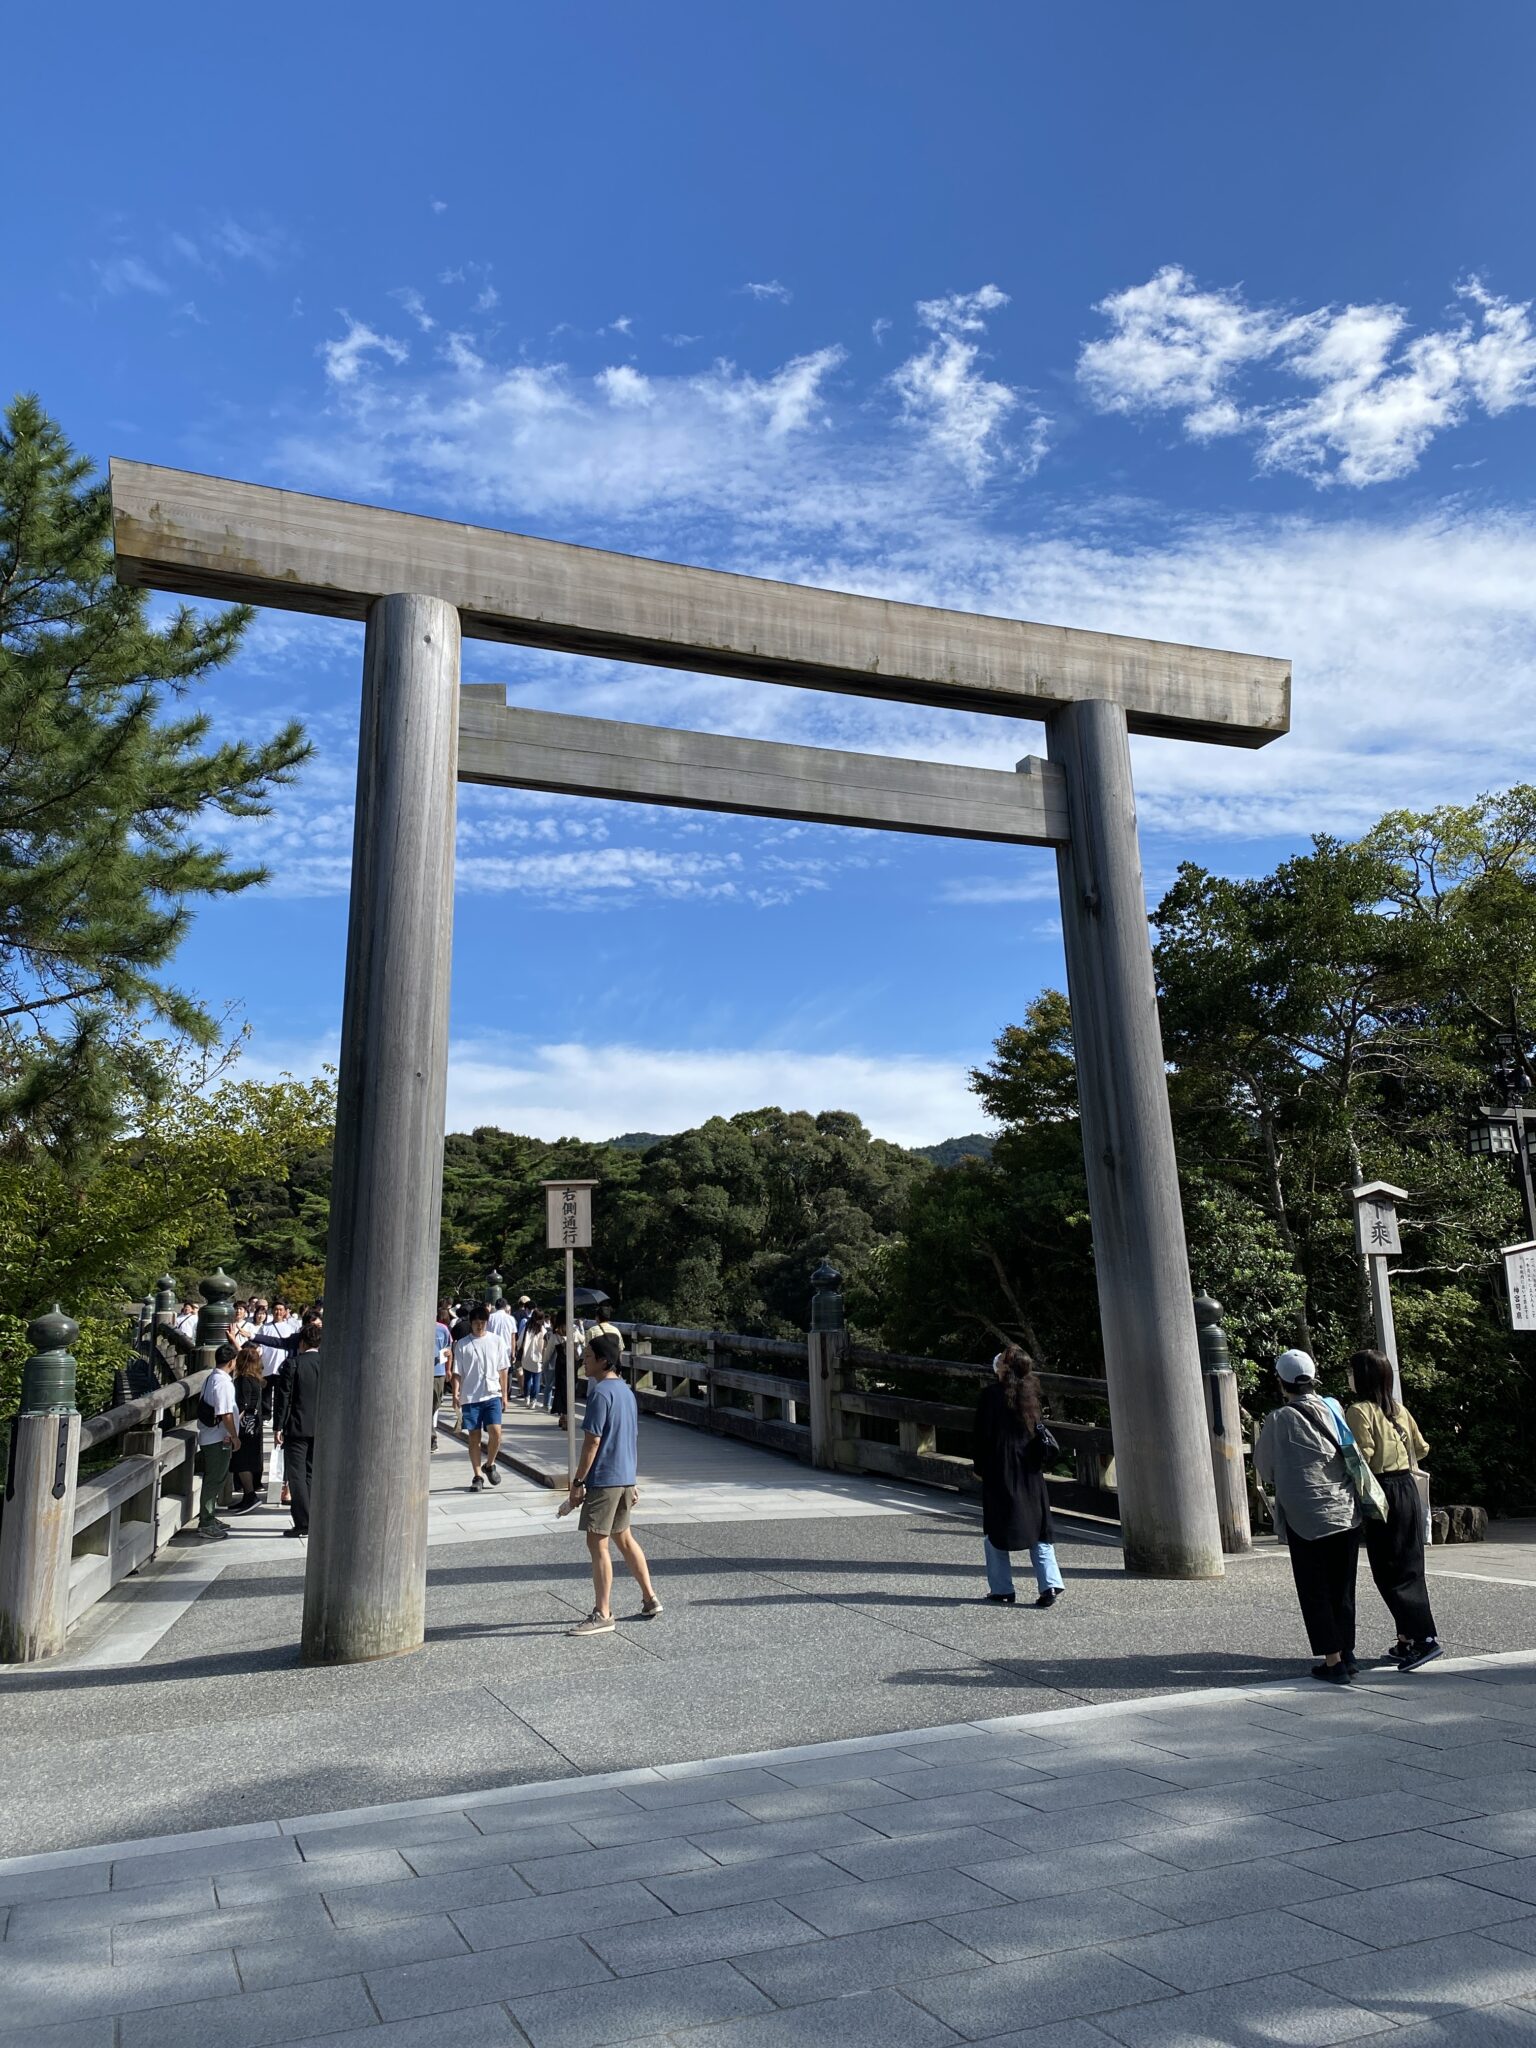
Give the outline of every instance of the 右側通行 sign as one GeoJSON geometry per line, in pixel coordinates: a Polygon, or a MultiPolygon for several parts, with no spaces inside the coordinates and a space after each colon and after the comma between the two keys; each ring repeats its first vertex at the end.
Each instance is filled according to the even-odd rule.
{"type": "Polygon", "coordinates": [[[550,1250],[590,1249],[592,1242],[592,1184],[572,1184],[547,1186],[547,1245],[550,1250]]]}

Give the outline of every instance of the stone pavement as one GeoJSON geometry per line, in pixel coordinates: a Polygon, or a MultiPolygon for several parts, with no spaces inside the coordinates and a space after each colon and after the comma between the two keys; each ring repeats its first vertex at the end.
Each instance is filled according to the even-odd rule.
{"type": "MultiPolygon", "coordinates": [[[[0,1863],[0,2039],[42,2048],[257,2048],[324,2040],[336,2048],[605,2048],[943,2048],[965,2041],[1005,2048],[1298,2048],[1384,2036],[1406,2048],[1510,2048],[1536,2039],[1536,1658],[1528,1652],[1372,1676],[1344,1693],[1302,1682],[1026,1715],[345,1812],[0,1863]]],[[[202,1769],[214,1729],[191,1731],[172,1768],[202,1769]]]]}
{"type": "MultiPolygon", "coordinates": [[[[437,1795],[472,1803],[511,1786],[833,1738],[860,1737],[1179,1690],[1291,1678],[1306,1651],[1284,1556],[1266,1544],[1217,1584],[1151,1584],[1126,1579],[1116,1551],[1086,1532],[1060,1536],[1068,1598],[1048,1614],[983,1605],[976,1509],[952,1497],[821,1475],[754,1448],[709,1443],[709,1470],[730,1490],[707,1496],[695,1465],[704,1441],[683,1426],[654,1422],[643,1433],[641,1530],[667,1609],[658,1622],[640,1622],[631,1585],[618,1583],[616,1634],[579,1641],[567,1629],[591,1604],[583,1541],[548,1492],[516,1480],[472,1496],[464,1451],[445,1446],[435,1461],[427,1646],[414,1656],[347,1668],[307,1669],[296,1658],[304,1547],[252,1528],[279,1516],[236,1521],[232,1540],[143,1575],[95,1639],[55,1666],[0,1672],[0,1857],[437,1795]],[[227,1768],[192,1768],[206,1732],[224,1744],[227,1768]]],[[[1536,1576],[1518,1545],[1446,1551],[1457,1577],[1435,1582],[1442,1632],[1458,1654],[1536,1647],[1536,1576]]],[[[1386,1619],[1362,1573],[1364,1642],[1386,1619]]]]}

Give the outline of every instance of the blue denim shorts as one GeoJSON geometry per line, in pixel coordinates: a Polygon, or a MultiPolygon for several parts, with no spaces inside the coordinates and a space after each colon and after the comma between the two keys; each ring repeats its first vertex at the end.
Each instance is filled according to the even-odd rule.
{"type": "Polygon", "coordinates": [[[476,1403],[465,1403],[461,1409],[462,1424],[466,1431],[472,1432],[501,1425],[503,1409],[502,1399],[498,1396],[476,1403]]]}

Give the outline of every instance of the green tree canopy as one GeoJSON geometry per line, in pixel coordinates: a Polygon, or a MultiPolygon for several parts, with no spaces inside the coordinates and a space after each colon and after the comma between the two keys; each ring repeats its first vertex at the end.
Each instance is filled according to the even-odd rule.
{"type": "Polygon", "coordinates": [[[219,1029],[205,1005],[163,978],[198,901],[247,889],[265,878],[263,869],[234,867],[223,850],[198,840],[197,825],[209,814],[256,816],[311,751],[299,726],[290,723],[265,743],[210,742],[207,714],[173,709],[197,683],[232,657],[251,615],[242,607],[207,614],[181,604],[164,624],[151,624],[147,595],[116,582],[111,568],[109,491],[33,397],[21,396],[7,409],[0,443],[0,1149],[27,1149],[39,1143],[66,1157],[98,1144],[116,1127],[122,1095],[152,1101],[162,1081],[154,1043],[136,1025],[210,1046],[219,1029]]]}
{"type": "MultiPolygon", "coordinates": [[[[1353,1236],[1351,1186],[1380,1177],[1410,1190],[1394,1287],[1403,1378],[1433,1443],[1440,1496],[1521,1505],[1536,1499],[1534,1342],[1503,1327],[1497,1248],[1527,1233],[1515,1183],[1498,1164],[1469,1155],[1465,1136],[1471,1107],[1536,1070],[1536,788],[1520,787],[1461,806],[1390,815],[1353,845],[1326,837],[1261,877],[1235,880],[1186,864],[1152,916],[1159,997],[1193,1284],[1218,1296],[1249,1387],[1268,1395],[1256,1368],[1289,1342],[1312,1348],[1338,1389],[1348,1352],[1371,1337],[1369,1299],[1353,1236]]],[[[1058,1370],[1092,1370],[1100,1356],[1090,1235],[1077,1125],[1070,1014],[1064,997],[1049,990],[997,1039],[994,1060],[972,1077],[980,1101],[1002,1127],[992,1160],[937,1175],[914,1191],[892,1295],[891,1337],[904,1348],[973,1357],[1002,1335],[1021,1338],[1058,1370]]]]}

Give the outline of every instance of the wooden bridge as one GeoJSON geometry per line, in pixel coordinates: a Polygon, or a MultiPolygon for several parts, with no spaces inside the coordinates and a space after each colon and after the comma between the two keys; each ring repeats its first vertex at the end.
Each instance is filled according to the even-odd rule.
{"type": "MultiPolygon", "coordinates": [[[[82,1420],[73,1404],[72,1322],[57,1311],[31,1326],[40,1351],[27,1367],[21,1413],[12,1424],[0,1540],[0,1661],[31,1662],[61,1652],[74,1625],[117,1584],[137,1572],[197,1515],[195,1403],[227,1324],[235,1284],[221,1273],[201,1284],[205,1302],[195,1342],[177,1329],[169,1285],[139,1315],[135,1363],[118,1377],[119,1401],[103,1413],[82,1420]]],[[[964,1492],[975,1490],[970,1439],[976,1396],[987,1381],[987,1366],[884,1351],[851,1342],[843,1327],[838,1277],[824,1266],[815,1276],[811,1329],[800,1339],[634,1322],[617,1324],[627,1341],[622,1365],[643,1413],[760,1447],[830,1473],[891,1479],[964,1492]]],[[[1119,1528],[1106,1383],[1102,1377],[1043,1373],[1052,1429],[1072,1463],[1049,1477],[1059,1506],[1119,1528]]],[[[507,1458],[533,1479],[564,1485],[564,1468],[509,1448],[507,1458]]]]}

